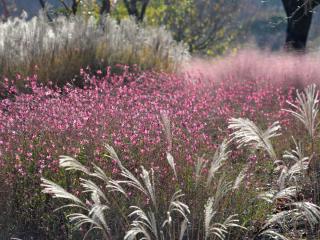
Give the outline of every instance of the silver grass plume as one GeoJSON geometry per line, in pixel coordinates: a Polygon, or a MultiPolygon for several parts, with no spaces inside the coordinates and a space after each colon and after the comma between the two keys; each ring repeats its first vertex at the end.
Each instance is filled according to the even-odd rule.
{"type": "Polygon", "coordinates": [[[203,169],[207,166],[206,160],[202,157],[198,157],[195,167],[195,177],[196,187],[198,186],[201,178],[201,174],[203,169]]]}
{"type": "Polygon", "coordinates": [[[209,187],[215,174],[220,168],[227,159],[230,152],[231,151],[227,151],[228,145],[227,140],[224,140],[221,144],[217,149],[211,161],[207,179],[206,184],[209,187]]]}
{"type": "Polygon", "coordinates": [[[275,240],[290,240],[281,234],[272,229],[268,229],[263,231],[258,235],[260,236],[264,236],[269,237],[275,240]]]}
{"type": "Polygon", "coordinates": [[[135,219],[131,224],[131,228],[127,232],[124,238],[124,240],[135,240],[138,234],[142,234],[146,240],[159,239],[158,235],[158,231],[155,218],[154,213],[151,212],[145,213],[140,207],[134,206],[129,207],[134,210],[129,215],[129,217],[135,217],[135,219]]]}
{"type": "Polygon", "coordinates": [[[303,202],[296,202],[288,203],[287,206],[291,209],[289,210],[281,211],[281,212],[271,215],[269,219],[267,221],[263,228],[266,229],[272,226],[278,225],[282,226],[286,226],[290,223],[295,224],[299,222],[308,223],[308,225],[312,228],[314,228],[316,224],[320,223],[320,207],[310,202],[305,201],[303,202]]]}
{"type": "MultiPolygon", "coordinates": [[[[129,239],[127,240],[135,239],[138,234],[144,235],[142,239],[163,239],[158,237],[164,232],[158,228],[159,224],[157,224],[157,220],[155,216],[154,212],[150,211],[146,212],[138,206],[131,206],[130,208],[134,210],[129,215],[129,217],[136,217],[131,224],[131,228],[127,232],[124,239],[129,239]]],[[[181,193],[181,190],[176,191],[171,198],[167,212],[167,217],[161,225],[161,228],[164,229],[167,225],[170,226],[173,224],[174,218],[173,214],[176,213],[182,217],[183,217],[183,221],[181,222],[180,237],[181,238],[186,230],[188,221],[188,217],[187,216],[190,212],[189,207],[179,200],[185,195],[181,193]]]]}
{"type": "Polygon", "coordinates": [[[318,114],[319,110],[319,102],[318,98],[319,92],[316,88],[316,84],[311,84],[313,85],[310,85],[305,88],[303,93],[300,93],[297,89],[297,104],[294,104],[290,102],[287,103],[294,109],[292,110],[288,109],[284,110],[290,113],[301,122],[302,122],[305,127],[307,130],[312,140],[315,138],[317,129],[319,125],[319,121],[317,119],[318,114]]]}
{"type": "Polygon", "coordinates": [[[217,209],[222,200],[226,195],[232,188],[232,183],[225,180],[225,175],[223,175],[219,180],[217,184],[216,189],[214,196],[215,202],[214,200],[213,208],[214,210],[217,209]]]}
{"type": "MultiPolygon", "coordinates": [[[[188,205],[187,205],[181,201],[180,200],[184,195],[181,190],[179,190],[175,192],[171,198],[168,211],[168,215],[171,216],[172,214],[172,213],[176,212],[180,215],[186,220],[188,220],[188,219],[187,215],[191,213],[190,212],[188,205]]],[[[162,224],[164,225],[169,222],[168,219],[162,224]]]]}
{"type": "Polygon", "coordinates": [[[117,180],[114,180],[107,176],[105,172],[99,167],[97,165],[93,164],[93,166],[94,172],[89,175],[97,178],[105,182],[107,188],[109,192],[118,192],[125,196],[126,197],[128,197],[127,193],[117,180]]]}
{"type": "Polygon", "coordinates": [[[289,151],[285,151],[283,157],[284,158],[293,161],[292,165],[287,167],[286,176],[290,182],[291,181],[293,180],[297,182],[299,177],[303,177],[308,168],[310,158],[303,155],[302,143],[298,142],[293,138],[294,143],[296,148],[289,151]]]}
{"type": "Polygon", "coordinates": [[[167,157],[167,161],[172,169],[174,173],[174,176],[177,178],[176,166],[173,156],[172,157],[171,153],[167,152],[166,157],[167,157]]]}
{"type": "Polygon", "coordinates": [[[59,166],[65,168],[65,169],[71,171],[69,170],[80,171],[86,174],[89,174],[89,170],[83,165],[80,162],[73,158],[68,156],[61,155],[59,158],[59,166]]]}
{"type": "Polygon", "coordinates": [[[233,130],[233,133],[231,134],[232,140],[238,144],[238,147],[248,146],[256,150],[260,149],[266,151],[269,155],[272,160],[276,161],[277,159],[276,154],[273,147],[271,143],[271,138],[281,135],[279,131],[281,127],[277,121],[272,124],[268,129],[264,131],[257,127],[255,123],[254,123],[248,119],[240,118],[231,118],[229,121],[229,129],[233,130]]]}
{"type": "Polygon", "coordinates": [[[152,168],[151,170],[151,174],[150,176],[150,172],[146,170],[142,165],[141,167],[142,171],[140,175],[142,182],[139,181],[128,169],[123,166],[117,154],[112,146],[108,145],[107,144],[106,148],[110,155],[108,156],[110,157],[116,161],[121,170],[121,175],[126,179],[111,182],[113,187],[117,187],[117,185],[119,185],[124,184],[132,187],[138,190],[152,200],[152,202],[156,208],[157,203],[156,202],[155,189],[154,176],[154,172],[152,168]]]}
{"type": "Polygon", "coordinates": [[[152,168],[149,173],[144,167],[141,167],[142,171],[141,175],[140,176],[142,179],[144,183],[145,189],[146,189],[148,193],[148,197],[150,197],[152,201],[154,206],[157,207],[156,194],[155,189],[154,176],[154,172],[152,168]]]}
{"type": "Polygon", "coordinates": [[[188,226],[188,220],[186,219],[185,218],[181,224],[180,232],[179,236],[179,240],[183,240],[183,238],[188,226]]]}
{"type": "MultiPolygon", "coordinates": [[[[154,194],[154,189],[150,189],[154,186],[153,180],[150,180],[150,177],[148,172],[142,167],[142,174],[140,175],[145,184],[146,182],[147,184],[146,188],[128,169],[123,166],[117,154],[112,146],[106,144],[106,148],[110,155],[108,156],[112,159],[116,161],[122,172],[119,174],[125,178],[122,180],[115,181],[111,182],[113,184],[109,187],[117,189],[117,186],[121,186],[121,184],[124,184],[132,187],[138,190],[146,196],[152,198],[150,199],[155,200],[154,194]]],[[[100,172],[100,176],[104,176],[100,172]]]]}
{"type": "Polygon", "coordinates": [[[102,60],[110,65],[121,62],[129,65],[132,60],[137,64],[139,63],[152,65],[155,60],[160,60],[160,68],[164,66],[169,62],[173,64],[173,68],[177,67],[182,63],[189,59],[189,54],[183,43],[177,43],[172,37],[170,33],[163,27],[139,26],[133,18],[123,20],[119,23],[114,19],[110,17],[101,18],[98,25],[93,17],[86,19],[80,16],[76,16],[67,18],[62,16],[55,18],[50,22],[45,19],[47,18],[43,15],[29,20],[14,18],[10,18],[4,23],[0,24],[0,62],[12,72],[18,66],[26,65],[26,62],[31,62],[35,61],[38,66],[41,62],[44,66],[51,66],[51,61],[57,59],[53,53],[58,53],[62,51],[70,53],[74,52],[74,49],[78,49],[78,53],[84,56],[83,65],[88,61],[91,63],[102,60]],[[149,61],[143,58],[147,48],[154,54],[149,56],[156,58],[149,61]]]}
{"type": "Polygon", "coordinates": [[[160,114],[161,118],[161,124],[166,137],[167,142],[168,146],[168,147],[167,151],[170,152],[172,151],[172,141],[171,124],[170,119],[166,112],[162,111],[160,114]]]}
{"type": "Polygon", "coordinates": [[[240,188],[240,186],[248,173],[248,172],[250,168],[250,164],[246,164],[240,172],[237,177],[232,188],[232,190],[236,190],[240,188]]]}
{"type": "Polygon", "coordinates": [[[42,192],[45,193],[49,194],[53,196],[53,198],[60,198],[70,200],[76,204],[80,207],[84,207],[85,205],[81,200],[72,194],[68,192],[60,186],[57,184],[49,180],[42,178],[41,177],[42,184],[41,182],[41,187],[43,187],[43,188],[42,192]]]}
{"type": "Polygon", "coordinates": [[[176,178],[177,178],[177,174],[175,166],[175,162],[173,157],[171,153],[172,149],[172,141],[171,126],[170,119],[166,112],[162,111],[160,113],[161,120],[160,124],[161,123],[163,130],[165,134],[168,146],[167,147],[167,151],[166,155],[167,161],[172,169],[176,178]]]}
{"type": "Polygon", "coordinates": [[[239,225],[239,221],[240,220],[236,219],[237,215],[232,215],[228,216],[226,220],[222,223],[219,223],[213,222],[214,218],[217,213],[214,209],[214,201],[215,201],[213,197],[210,197],[207,202],[204,208],[204,225],[205,229],[204,230],[205,236],[205,240],[210,238],[212,236],[218,237],[220,240],[224,240],[227,236],[229,228],[235,228],[233,227],[245,229],[243,226],[239,225]]]}
{"type": "Polygon", "coordinates": [[[285,199],[292,202],[293,200],[297,195],[297,187],[295,186],[290,186],[288,187],[283,189],[279,191],[273,190],[268,191],[260,194],[259,193],[258,198],[266,201],[270,203],[274,203],[277,200],[285,199]]]}
{"type": "Polygon", "coordinates": [[[95,229],[100,229],[104,236],[109,236],[109,228],[105,220],[104,212],[108,210],[109,206],[101,203],[100,198],[101,191],[95,184],[93,185],[87,181],[82,183],[85,187],[87,189],[86,192],[91,192],[91,198],[94,203],[89,207],[85,204],[78,198],[74,195],[68,192],[58,185],[43,178],[41,179],[42,183],[41,185],[44,189],[41,191],[44,193],[52,194],[54,198],[60,198],[69,200],[73,203],[69,204],[66,204],[56,210],[73,207],[74,208],[78,208],[86,211],[88,214],[78,213],[72,213],[67,215],[71,223],[73,223],[75,228],[80,228],[84,224],[90,224],[90,228],[85,235],[85,238],[89,232],[95,229]]]}

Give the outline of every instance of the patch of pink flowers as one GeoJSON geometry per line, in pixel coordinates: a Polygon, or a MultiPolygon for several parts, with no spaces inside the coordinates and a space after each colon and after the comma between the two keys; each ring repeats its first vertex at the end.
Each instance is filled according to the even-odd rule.
{"type": "Polygon", "coordinates": [[[7,178],[29,174],[40,175],[44,172],[58,172],[58,155],[84,156],[90,161],[94,161],[116,173],[117,169],[112,167],[114,163],[106,161],[103,157],[105,143],[114,146],[124,163],[133,169],[142,164],[151,166],[157,171],[166,172],[165,154],[167,147],[166,138],[161,125],[160,112],[166,112],[170,118],[173,141],[172,154],[178,164],[193,164],[197,155],[212,154],[217,146],[227,135],[227,120],[231,117],[247,117],[266,126],[276,120],[280,120],[284,126],[288,123],[287,115],[281,109],[286,107],[286,100],[291,100],[292,91],[287,87],[274,85],[262,78],[252,79],[242,79],[231,73],[221,81],[216,81],[186,74],[172,74],[149,72],[130,72],[126,67],[122,74],[100,73],[93,77],[82,70],[82,76],[86,83],[84,88],[67,86],[62,89],[38,86],[36,77],[31,77],[25,82],[29,91],[23,93],[6,83],[4,89],[11,92],[15,96],[0,100],[0,167],[7,178]]]}

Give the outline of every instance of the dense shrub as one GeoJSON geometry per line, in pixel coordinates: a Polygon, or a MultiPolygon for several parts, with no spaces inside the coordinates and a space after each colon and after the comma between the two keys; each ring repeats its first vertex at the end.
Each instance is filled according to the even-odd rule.
{"type": "Polygon", "coordinates": [[[8,20],[7,22],[0,25],[0,76],[12,77],[18,74],[26,76],[36,73],[40,81],[45,82],[51,81],[62,85],[72,80],[75,75],[79,75],[79,69],[89,66],[93,69],[97,69],[103,66],[118,64],[126,64],[130,65],[137,64],[140,68],[145,69],[166,70],[171,71],[176,69],[182,62],[188,58],[188,53],[182,44],[178,44],[172,39],[171,34],[163,28],[155,27],[144,27],[136,24],[134,20],[127,19],[118,24],[115,19],[107,18],[103,18],[98,23],[94,18],[86,19],[79,16],[70,18],[60,17],[49,23],[44,17],[35,17],[29,21],[17,18],[8,20]]]}

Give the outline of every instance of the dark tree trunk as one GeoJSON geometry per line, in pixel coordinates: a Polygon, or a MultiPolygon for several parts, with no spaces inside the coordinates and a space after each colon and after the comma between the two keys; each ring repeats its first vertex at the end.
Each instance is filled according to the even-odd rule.
{"type": "Polygon", "coordinates": [[[39,0],[40,6],[41,4],[42,9],[45,9],[45,4],[46,4],[44,0],[39,0]]]}
{"type": "Polygon", "coordinates": [[[143,0],[142,2],[142,6],[139,17],[138,18],[139,21],[143,21],[143,19],[145,15],[146,10],[149,3],[149,0],[143,0]]]}
{"type": "Polygon", "coordinates": [[[314,0],[311,5],[302,3],[302,0],[282,0],[283,4],[287,17],[287,31],[286,42],[285,46],[287,50],[294,50],[301,51],[305,50],[309,31],[311,25],[313,12],[313,8],[319,4],[318,1],[314,0]]]}
{"type": "Polygon", "coordinates": [[[50,22],[54,21],[53,20],[49,14],[46,10],[46,4],[45,0],[39,0],[39,2],[44,12],[45,10],[47,17],[50,22]]]}
{"type": "Polygon", "coordinates": [[[138,18],[137,4],[137,0],[124,0],[125,5],[127,9],[129,15],[138,18]]]}
{"type": "Polygon", "coordinates": [[[100,13],[101,15],[105,13],[106,14],[110,14],[111,9],[111,5],[110,0],[102,0],[102,4],[100,9],[100,13]]]}
{"type": "Polygon", "coordinates": [[[128,13],[130,16],[134,16],[137,20],[138,21],[143,21],[147,7],[149,3],[149,0],[140,0],[142,4],[141,9],[139,14],[139,12],[137,4],[138,4],[138,0],[124,0],[125,5],[127,9],[128,13]]]}
{"type": "Polygon", "coordinates": [[[7,6],[7,2],[5,0],[1,0],[2,5],[3,9],[3,12],[5,20],[9,17],[9,11],[7,6]]]}
{"type": "Polygon", "coordinates": [[[78,1],[77,0],[73,0],[72,5],[72,12],[75,16],[76,15],[78,8],[78,1]]]}

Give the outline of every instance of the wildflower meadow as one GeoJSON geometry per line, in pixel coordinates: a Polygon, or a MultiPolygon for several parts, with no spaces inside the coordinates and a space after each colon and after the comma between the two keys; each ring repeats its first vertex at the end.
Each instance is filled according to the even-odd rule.
{"type": "MultiPolygon", "coordinates": [[[[237,46],[219,43],[219,49],[231,49],[220,56],[212,56],[214,44],[202,49],[200,43],[206,36],[182,39],[190,33],[190,29],[174,29],[178,22],[168,22],[175,18],[179,20],[184,15],[168,3],[141,2],[141,10],[132,2],[105,1],[109,6],[96,1],[75,1],[70,7],[66,1],[63,6],[55,9],[48,3],[44,3],[39,15],[32,18],[17,18],[5,15],[0,23],[0,183],[0,239],[49,239],[202,240],[277,240],[320,239],[319,112],[320,57],[318,52],[301,51],[297,42],[286,42],[284,50],[276,52],[249,46],[240,38],[237,46]],[[165,9],[171,15],[159,20],[165,9]],[[127,8],[130,18],[124,17],[127,8]],[[168,23],[163,26],[157,22],[168,23]]],[[[221,0],[214,6],[225,6],[224,12],[233,12],[233,22],[246,17],[236,15],[236,8],[226,9],[229,5],[221,0]]],[[[181,5],[193,16],[189,4],[181,1],[181,5]]],[[[221,26],[214,34],[218,40],[223,32],[221,26]]],[[[232,45],[237,38],[232,34],[232,45]]],[[[200,2],[196,11],[202,10],[200,2]]],[[[232,30],[231,24],[226,34],[232,30]]]]}

